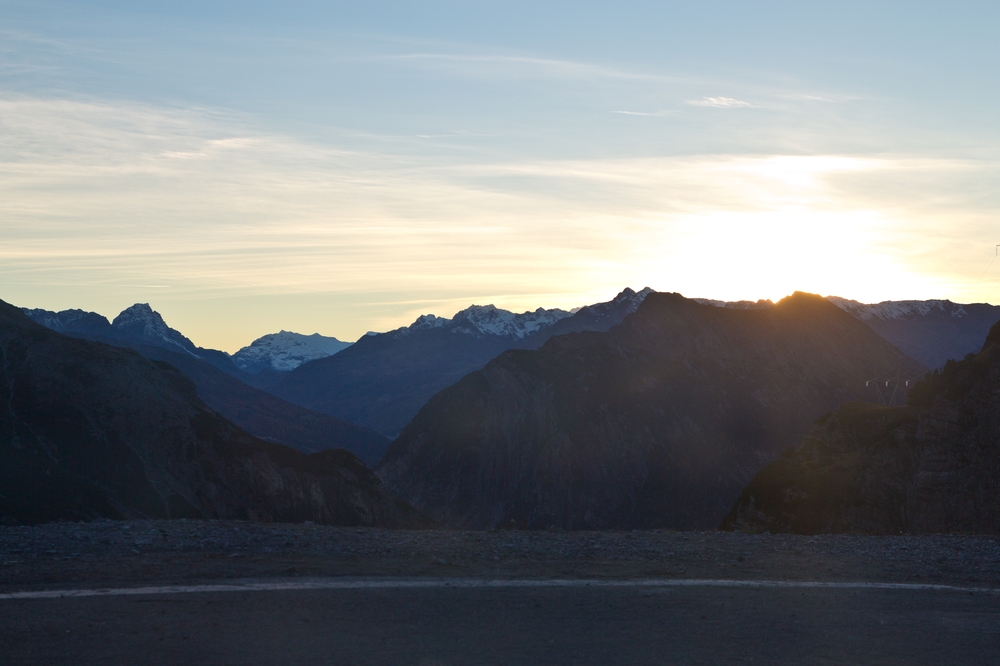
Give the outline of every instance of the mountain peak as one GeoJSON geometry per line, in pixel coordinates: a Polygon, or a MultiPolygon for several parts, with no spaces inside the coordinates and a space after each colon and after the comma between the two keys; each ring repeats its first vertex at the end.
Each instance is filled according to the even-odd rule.
{"type": "Polygon", "coordinates": [[[485,306],[473,305],[457,313],[451,321],[456,326],[455,331],[479,335],[511,336],[522,339],[541,328],[573,314],[560,309],[547,310],[540,307],[533,311],[516,314],[490,304],[485,306]]]}
{"type": "Polygon", "coordinates": [[[232,356],[234,365],[245,372],[256,373],[266,370],[281,372],[291,371],[304,363],[336,354],[353,344],[341,341],[334,337],[323,336],[317,333],[309,335],[282,330],[280,332],[265,335],[255,340],[249,345],[241,349],[232,356]]]}
{"type": "Polygon", "coordinates": [[[192,355],[197,356],[194,352],[195,346],[191,341],[178,331],[169,327],[159,313],[152,309],[148,303],[137,303],[122,311],[112,322],[112,326],[119,336],[132,342],[160,346],[177,347],[192,355]]]}
{"type": "Polygon", "coordinates": [[[411,330],[422,330],[438,328],[442,327],[451,322],[451,320],[447,318],[437,316],[433,314],[427,314],[421,315],[408,327],[411,330]]]}

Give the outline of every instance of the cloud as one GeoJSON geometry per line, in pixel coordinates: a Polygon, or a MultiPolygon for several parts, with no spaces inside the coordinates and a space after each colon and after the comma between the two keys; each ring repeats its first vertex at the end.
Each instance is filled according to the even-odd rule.
{"type": "Polygon", "coordinates": [[[704,97],[694,100],[688,100],[687,103],[694,106],[722,108],[727,108],[750,107],[755,106],[748,102],[728,97],[704,97]]]}
{"type": "MultiPolygon", "coordinates": [[[[865,300],[934,295],[912,291],[937,274],[947,284],[961,284],[968,261],[961,254],[978,229],[991,230],[987,208],[1000,209],[997,201],[980,199],[998,173],[996,164],[888,155],[723,155],[509,161],[344,149],[260,131],[243,118],[209,109],[176,109],[134,104],[24,97],[0,99],[0,283],[5,284],[4,300],[42,307],[90,307],[109,314],[146,296],[136,285],[157,285],[159,303],[263,302],[256,317],[272,319],[282,303],[297,303],[295,312],[314,312],[306,327],[348,337],[399,326],[422,312],[414,303],[445,302],[439,313],[447,314],[476,301],[521,310],[544,306],[571,307],[609,297],[624,285],[649,286],[722,298],[781,297],[783,289],[806,288],[865,300]],[[92,302],[99,291],[107,307],[92,302]]],[[[203,344],[234,349],[246,343],[244,328],[192,317],[186,329],[203,344]]]]}
{"type": "Polygon", "coordinates": [[[570,60],[511,55],[479,54],[413,53],[409,54],[377,56],[368,59],[386,61],[393,61],[427,69],[447,70],[453,73],[474,76],[495,76],[537,78],[541,77],[578,79],[583,78],[596,78],[639,81],[678,82],[686,80],[681,78],[638,72],[597,64],[570,60]]]}

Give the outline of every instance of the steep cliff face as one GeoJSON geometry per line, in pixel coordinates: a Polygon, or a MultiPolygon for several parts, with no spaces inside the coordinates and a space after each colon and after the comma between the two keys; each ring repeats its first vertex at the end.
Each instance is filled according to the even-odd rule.
{"type": "Polygon", "coordinates": [[[300,522],[304,520],[348,525],[417,526],[428,522],[410,507],[387,496],[374,474],[351,454],[337,450],[308,455],[254,438],[206,407],[197,396],[193,384],[173,367],[143,358],[132,351],[60,335],[30,321],[18,310],[0,301],[0,522],[31,523],[65,519],[148,517],[198,517],[300,522]]]}
{"type": "Polygon", "coordinates": [[[675,294],[652,294],[620,325],[605,333],[579,333],[552,338],[538,351],[509,351],[432,398],[392,444],[377,471],[392,491],[443,524],[472,528],[511,527],[584,529],[661,527],[692,528],[716,526],[752,475],[803,435],[817,416],[866,393],[865,381],[873,375],[892,373],[916,376],[925,370],[859,322],[820,297],[799,293],[770,308],[755,310],[724,309],[700,304],[675,294]]]}
{"type": "Polygon", "coordinates": [[[911,391],[909,407],[889,409],[867,404],[850,404],[819,420],[804,442],[755,476],[724,521],[723,528],[778,532],[819,533],[827,532],[908,533],[966,532],[1000,534],[1000,324],[993,327],[980,354],[952,361],[917,384],[911,391]]]}

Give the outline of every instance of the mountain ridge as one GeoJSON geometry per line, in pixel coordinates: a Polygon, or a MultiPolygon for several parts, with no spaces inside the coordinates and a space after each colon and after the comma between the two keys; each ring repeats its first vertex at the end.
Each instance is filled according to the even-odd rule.
{"type": "Polygon", "coordinates": [[[768,308],[743,310],[705,306],[676,294],[651,293],[633,313],[607,332],[581,332],[551,337],[537,350],[509,350],[430,399],[392,444],[376,471],[392,491],[446,526],[477,529],[501,527],[607,529],[659,527],[677,529],[707,528],[716,526],[752,475],[803,435],[816,417],[848,400],[867,395],[865,383],[873,371],[905,370],[916,377],[926,370],[853,317],[818,296],[797,293],[768,308]]]}
{"type": "Polygon", "coordinates": [[[223,352],[195,347],[188,339],[167,325],[161,316],[146,304],[138,304],[127,309],[114,321],[123,323],[117,328],[103,316],[78,310],[55,313],[42,310],[25,310],[27,316],[50,329],[88,340],[131,349],[148,358],[169,363],[194,381],[200,398],[216,411],[251,434],[269,442],[285,445],[306,453],[313,453],[334,448],[344,448],[370,466],[376,464],[388,446],[389,439],[375,432],[331,415],[319,413],[287,402],[251,384],[252,375],[245,374],[229,361],[220,361],[223,352]]]}
{"type": "Polygon", "coordinates": [[[422,314],[413,324],[384,333],[364,336],[351,347],[335,355],[303,364],[266,389],[289,402],[355,422],[388,436],[395,436],[410,420],[430,397],[507,349],[540,345],[552,335],[575,328],[605,329],[621,320],[650,290],[638,293],[626,288],[615,300],[573,313],[560,310],[538,310],[515,314],[490,306],[470,306],[451,319],[422,314]]]}
{"type": "Polygon", "coordinates": [[[63,335],[32,321],[20,310],[0,301],[0,448],[0,523],[27,524],[57,520],[87,520],[95,518],[186,517],[387,526],[427,526],[428,521],[406,504],[390,497],[370,470],[347,451],[331,450],[309,455],[253,437],[222,418],[199,399],[192,381],[167,363],[146,359],[132,350],[63,335]]]}

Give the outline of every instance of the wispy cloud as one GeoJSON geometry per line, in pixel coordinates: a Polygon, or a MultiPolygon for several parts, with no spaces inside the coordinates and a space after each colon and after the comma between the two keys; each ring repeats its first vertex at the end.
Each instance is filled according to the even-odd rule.
{"type": "Polygon", "coordinates": [[[666,82],[678,82],[688,80],[684,78],[629,70],[588,62],[517,55],[484,54],[411,53],[406,54],[378,56],[370,59],[398,62],[425,68],[446,69],[459,73],[480,76],[514,76],[536,78],[542,77],[573,78],[594,78],[666,82]]]}
{"type": "Polygon", "coordinates": [[[752,107],[751,103],[741,100],[729,97],[723,97],[704,97],[697,99],[686,101],[690,105],[704,107],[727,108],[752,107]]]}
{"type": "MultiPolygon", "coordinates": [[[[425,309],[419,303],[445,302],[438,313],[447,315],[475,299],[520,310],[540,305],[570,307],[609,296],[624,285],[706,293],[719,297],[781,297],[783,289],[804,288],[874,299],[908,296],[921,278],[907,262],[913,260],[959,283],[962,264],[950,263],[959,242],[924,233],[930,228],[959,230],[978,221],[961,200],[963,190],[979,192],[998,170],[996,165],[894,156],[705,156],[604,159],[455,162],[442,157],[340,149],[261,132],[241,119],[212,111],[22,97],[0,100],[0,214],[5,236],[0,248],[0,280],[8,291],[0,297],[23,305],[88,306],[89,284],[100,284],[118,308],[145,297],[138,285],[158,286],[157,299],[218,304],[226,299],[308,298],[327,320],[323,330],[346,337],[401,325],[425,309]]],[[[183,322],[200,343],[232,349],[248,342],[236,323],[229,331],[210,318],[183,322]]]]}

